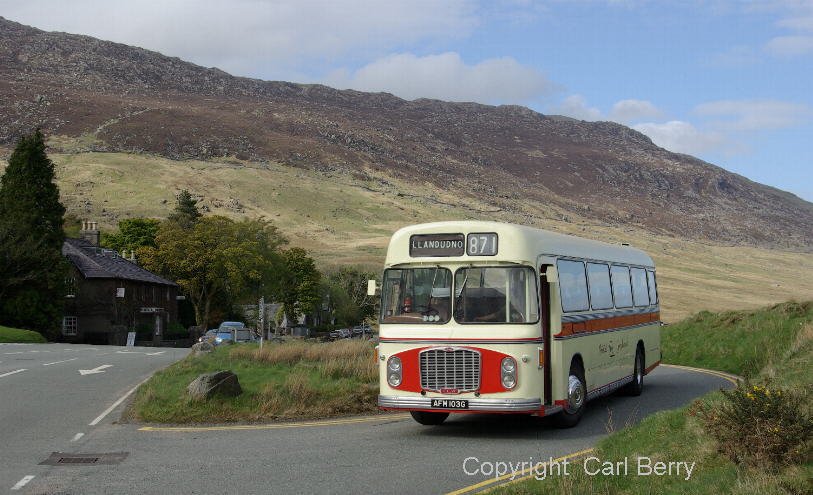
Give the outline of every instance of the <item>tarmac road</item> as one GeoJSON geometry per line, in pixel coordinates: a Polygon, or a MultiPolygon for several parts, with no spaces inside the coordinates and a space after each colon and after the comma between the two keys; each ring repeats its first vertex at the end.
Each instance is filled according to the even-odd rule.
{"type": "MultiPolygon", "coordinates": [[[[452,415],[443,426],[421,426],[402,413],[297,423],[241,426],[177,428],[113,423],[120,407],[90,430],[80,439],[70,443],[70,438],[82,425],[61,428],[63,434],[44,437],[41,431],[25,427],[23,420],[18,420],[14,454],[3,448],[2,462],[14,461],[13,477],[8,479],[7,466],[0,467],[0,492],[9,489],[24,476],[34,476],[23,487],[9,493],[42,494],[195,494],[350,493],[373,492],[434,494],[456,491],[494,477],[464,473],[463,460],[474,457],[481,462],[546,461],[591,447],[611,429],[619,429],[657,411],[676,408],[709,391],[731,385],[730,379],[690,370],[661,366],[645,378],[645,391],[639,398],[613,395],[590,402],[585,416],[576,428],[559,431],[540,418],[509,415],[452,415]],[[39,465],[52,451],[100,454],[126,452],[128,456],[118,465],[39,465]],[[21,448],[26,439],[32,443],[21,448]]],[[[99,405],[110,403],[123,391],[110,387],[98,393],[95,412],[99,405]]],[[[0,379],[0,393],[8,386],[0,379]]],[[[477,465],[469,461],[469,473],[477,465]]],[[[0,407],[6,417],[6,404],[0,407]]]]}
{"type": "Polygon", "coordinates": [[[103,422],[107,424],[116,419],[116,415],[101,416],[112,404],[155,371],[172,363],[188,353],[188,349],[52,344],[0,344],[0,493],[4,493],[25,477],[36,475],[42,467],[36,464],[49,456],[52,451],[70,451],[77,442],[72,439],[89,435],[103,422]]]}

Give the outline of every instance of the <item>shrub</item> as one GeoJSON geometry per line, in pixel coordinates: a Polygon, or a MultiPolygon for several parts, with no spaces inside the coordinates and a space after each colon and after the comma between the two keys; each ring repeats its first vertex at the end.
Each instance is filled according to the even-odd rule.
{"type": "Polygon", "coordinates": [[[145,341],[152,340],[154,327],[150,324],[146,323],[140,323],[135,327],[136,335],[136,340],[145,341]]]}
{"type": "Polygon", "coordinates": [[[164,332],[163,338],[166,340],[170,340],[183,339],[189,338],[189,331],[182,326],[178,323],[173,323],[168,326],[164,332]]]}
{"type": "Polygon", "coordinates": [[[794,389],[781,389],[741,382],[733,391],[722,390],[722,400],[718,402],[695,402],[687,413],[702,420],[705,430],[718,442],[718,450],[735,462],[764,468],[784,464],[799,463],[809,457],[813,434],[813,417],[809,411],[813,396],[810,388],[794,389]]]}

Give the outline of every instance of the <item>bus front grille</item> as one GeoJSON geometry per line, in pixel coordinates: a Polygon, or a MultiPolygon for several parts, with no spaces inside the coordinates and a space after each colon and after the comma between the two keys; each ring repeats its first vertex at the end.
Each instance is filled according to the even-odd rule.
{"type": "Polygon", "coordinates": [[[481,354],[470,349],[458,348],[436,348],[421,351],[419,355],[421,387],[428,391],[447,391],[455,393],[478,390],[480,385],[481,354]]]}

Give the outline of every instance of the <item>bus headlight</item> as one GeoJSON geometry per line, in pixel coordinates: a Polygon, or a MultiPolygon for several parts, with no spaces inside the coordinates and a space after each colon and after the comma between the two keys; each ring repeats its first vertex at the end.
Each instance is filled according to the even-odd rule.
{"type": "Polygon", "coordinates": [[[501,381],[504,388],[509,389],[513,389],[516,385],[517,381],[516,376],[516,369],[517,371],[516,361],[511,357],[505,357],[501,362],[501,381]]]}
{"type": "Polygon", "coordinates": [[[402,364],[400,358],[396,356],[391,356],[387,362],[387,379],[389,386],[396,387],[400,385],[402,381],[402,364]]]}

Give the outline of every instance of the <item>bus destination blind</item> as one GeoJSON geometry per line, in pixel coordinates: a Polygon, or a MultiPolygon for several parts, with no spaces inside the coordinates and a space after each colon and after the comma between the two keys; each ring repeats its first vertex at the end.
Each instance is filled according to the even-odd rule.
{"type": "Polygon", "coordinates": [[[414,235],[410,237],[409,253],[411,257],[453,257],[462,256],[465,251],[465,239],[463,234],[424,234],[420,235],[414,235]]]}

